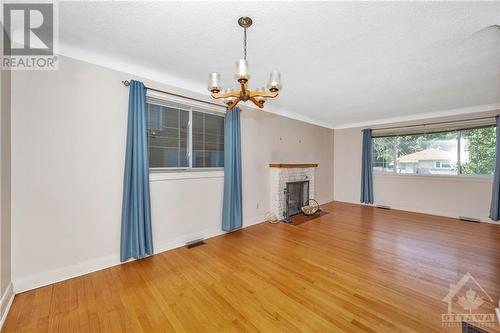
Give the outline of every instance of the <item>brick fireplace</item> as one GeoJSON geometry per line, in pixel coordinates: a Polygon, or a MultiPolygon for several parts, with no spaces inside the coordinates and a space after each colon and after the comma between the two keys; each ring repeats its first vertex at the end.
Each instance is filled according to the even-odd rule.
{"type": "Polygon", "coordinates": [[[270,164],[271,174],[271,194],[270,198],[271,202],[271,212],[275,214],[280,220],[285,218],[286,204],[286,197],[287,183],[289,190],[291,182],[296,184],[307,181],[308,186],[309,198],[315,198],[315,169],[319,164],[270,164]]]}

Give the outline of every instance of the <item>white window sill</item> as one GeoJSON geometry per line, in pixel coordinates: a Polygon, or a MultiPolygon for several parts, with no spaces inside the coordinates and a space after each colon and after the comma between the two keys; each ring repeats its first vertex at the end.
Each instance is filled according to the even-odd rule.
{"type": "Polygon", "coordinates": [[[386,172],[374,172],[373,175],[378,178],[405,178],[419,180],[417,179],[424,180],[451,181],[466,182],[493,183],[493,176],[485,175],[448,175],[410,174],[406,174],[386,172]]]}
{"type": "Polygon", "coordinates": [[[150,182],[162,181],[171,180],[192,179],[209,178],[224,178],[224,169],[214,169],[212,170],[182,170],[160,171],[150,172],[149,176],[150,182]]]}

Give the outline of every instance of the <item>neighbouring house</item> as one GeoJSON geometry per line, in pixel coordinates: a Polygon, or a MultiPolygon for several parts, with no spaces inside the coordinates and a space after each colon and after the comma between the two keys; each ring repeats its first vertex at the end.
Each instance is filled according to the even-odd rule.
{"type": "Polygon", "coordinates": [[[456,161],[453,153],[439,149],[433,148],[425,149],[421,151],[399,157],[397,161],[397,168],[399,173],[437,174],[454,174],[456,169],[456,161]]]}

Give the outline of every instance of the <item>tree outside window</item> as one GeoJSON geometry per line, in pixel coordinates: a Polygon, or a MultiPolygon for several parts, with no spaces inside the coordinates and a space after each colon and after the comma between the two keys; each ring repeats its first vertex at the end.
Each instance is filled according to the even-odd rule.
{"type": "Polygon", "coordinates": [[[494,173],[496,127],[485,127],[481,128],[435,133],[431,133],[377,137],[373,138],[373,162],[374,170],[384,172],[419,174],[450,175],[490,175],[494,173]]]}

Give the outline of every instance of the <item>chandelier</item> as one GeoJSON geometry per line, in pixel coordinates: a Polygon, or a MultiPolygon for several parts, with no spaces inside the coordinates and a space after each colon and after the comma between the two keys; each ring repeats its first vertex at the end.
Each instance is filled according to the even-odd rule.
{"type": "Polygon", "coordinates": [[[278,92],[281,88],[281,83],[280,72],[275,70],[271,72],[269,81],[267,85],[269,92],[266,92],[264,87],[258,88],[252,91],[248,89],[248,81],[250,77],[247,59],[247,30],[252,24],[252,19],[248,17],[241,17],[238,19],[238,23],[244,30],[244,58],[237,61],[237,71],[234,78],[239,82],[241,88],[239,92],[228,88],[224,93],[220,93],[223,89],[220,80],[220,74],[216,73],[211,73],[209,76],[208,90],[212,93],[211,96],[215,99],[223,99],[227,105],[227,109],[231,109],[237,105],[240,101],[252,101],[258,108],[263,108],[267,98],[274,98],[278,96],[278,92]]]}

